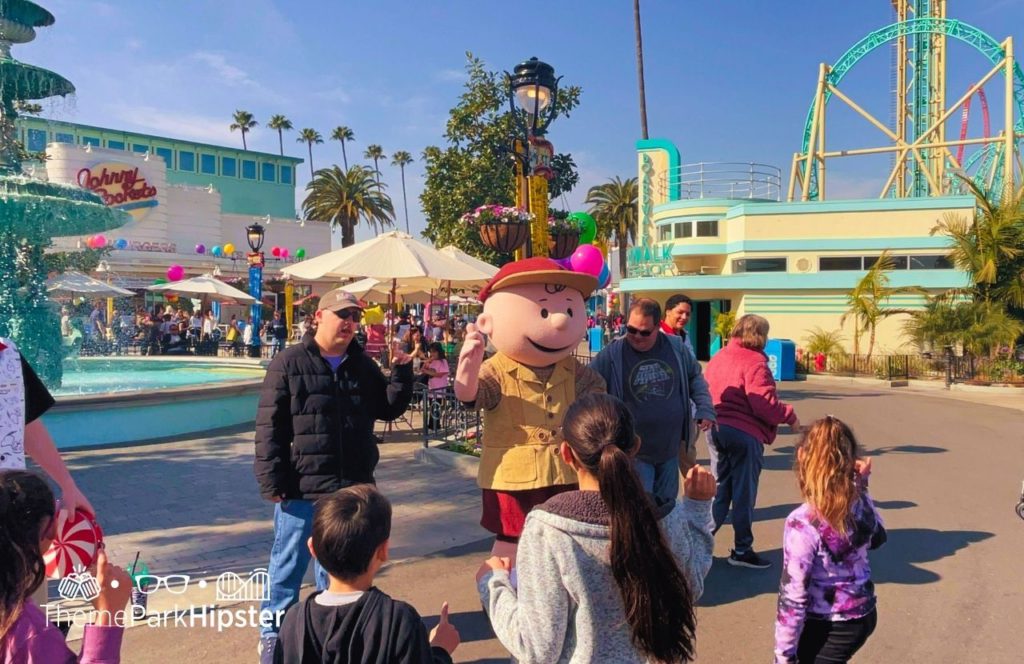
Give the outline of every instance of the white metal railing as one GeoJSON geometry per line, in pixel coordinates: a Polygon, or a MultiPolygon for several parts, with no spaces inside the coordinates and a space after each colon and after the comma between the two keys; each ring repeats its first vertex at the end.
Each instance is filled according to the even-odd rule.
{"type": "Polygon", "coordinates": [[[782,174],[778,167],[752,162],[701,162],[682,165],[660,174],[655,183],[662,200],[698,199],[707,198],[781,200],[782,174]]]}

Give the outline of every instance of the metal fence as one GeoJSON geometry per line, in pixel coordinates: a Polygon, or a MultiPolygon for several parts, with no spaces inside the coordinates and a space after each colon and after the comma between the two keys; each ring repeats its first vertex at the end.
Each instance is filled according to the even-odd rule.
{"type": "Polygon", "coordinates": [[[907,380],[911,379],[944,380],[947,384],[958,383],[990,384],[994,383],[1019,385],[1024,386],[1024,360],[1013,357],[988,358],[971,356],[947,356],[940,354],[898,355],[874,355],[870,356],[849,354],[826,356],[805,355],[797,361],[797,373],[872,377],[889,380],[907,380]]]}
{"type": "Polygon", "coordinates": [[[422,383],[415,386],[411,409],[419,411],[422,417],[421,429],[424,448],[431,441],[443,441],[450,445],[459,445],[468,449],[479,448],[481,441],[481,422],[478,410],[466,406],[456,398],[453,387],[436,390],[428,390],[422,383]]]}

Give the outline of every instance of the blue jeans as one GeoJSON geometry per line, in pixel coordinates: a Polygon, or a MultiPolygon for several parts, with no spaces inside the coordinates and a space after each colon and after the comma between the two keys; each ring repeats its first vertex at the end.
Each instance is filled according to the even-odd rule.
{"type": "Polygon", "coordinates": [[[713,434],[712,440],[717,458],[717,491],[712,510],[716,533],[724,521],[731,505],[735,544],[734,548],[737,553],[744,553],[751,550],[753,542],[752,522],[764,452],[762,443],[749,434],[728,426],[721,425],[713,434]]]}
{"type": "MultiPolygon", "coordinates": [[[[274,612],[285,611],[298,601],[300,587],[312,557],[306,544],[311,534],[314,502],[309,500],[284,500],[274,506],[274,539],[268,567],[269,583],[269,600],[261,602],[261,610],[274,612]]],[[[314,561],[314,573],[317,590],[324,590],[328,585],[327,573],[314,561]]],[[[281,625],[274,620],[270,625],[261,628],[261,637],[276,636],[281,625]]]]}
{"type": "Polygon", "coordinates": [[[650,463],[639,460],[634,461],[635,468],[645,491],[654,495],[658,502],[679,499],[679,463],[678,454],[669,460],[659,463],[650,463]]]}
{"type": "Polygon", "coordinates": [[[284,349],[286,340],[282,339],[274,338],[272,341],[272,357],[274,356],[284,349]]]}

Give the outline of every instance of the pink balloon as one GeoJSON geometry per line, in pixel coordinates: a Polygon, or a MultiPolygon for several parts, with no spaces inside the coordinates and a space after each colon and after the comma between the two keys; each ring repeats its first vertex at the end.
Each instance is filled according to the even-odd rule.
{"type": "Polygon", "coordinates": [[[596,247],[589,244],[585,244],[578,247],[571,257],[571,263],[573,270],[594,276],[599,276],[604,265],[604,260],[601,251],[596,247]]]}
{"type": "Polygon", "coordinates": [[[171,281],[178,281],[183,278],[185,273],[184,269],[181,265],[175,264],[169,267],[167,271],[167,278],[171,281]]]}
{"type": "Polygon", "coordinates": [[[281,255],[281,248],[277,246],[273,246],[271,252],[274,257],[280,257],[281,255]]]}
{"type": "Polygon", "coordinates": [[[280,255],[281,258],[288,258],[289,256],[289,250],[286,248],[281,248],[280,255]]]}
{"type": "Polygon", "coordinates": [[[102,248],[106,245],[107,241],[104,235],[100,234],[100,235],[95,236],[94,241],[96,248],[102,248]]]}

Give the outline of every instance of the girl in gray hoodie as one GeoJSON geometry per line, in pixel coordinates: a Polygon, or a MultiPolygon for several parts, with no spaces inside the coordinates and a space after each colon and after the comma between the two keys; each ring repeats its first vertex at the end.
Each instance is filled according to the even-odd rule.
{"type": "Polygon", "coordinates": [[[693,467],[685,479],[686,499],[655,505],[644,491],[631,463],[639,445],[630,413],[622,401],[606,394],[591,394],[575,402],[564,417],[561,455],[578,473],[580,489],[556,496],[529,513],[520,542],[516,565],[518,588],[511,582],[509,559],[493,557],[485,562],[478,577],[478,589],[496,635],[517,661],[525,663],[580,662],[687,662],[695,656],[695,606],[712,561],[713,538],[709,529],[711,500],[716,492],[712,475],[701,467],[693,467]]]}

